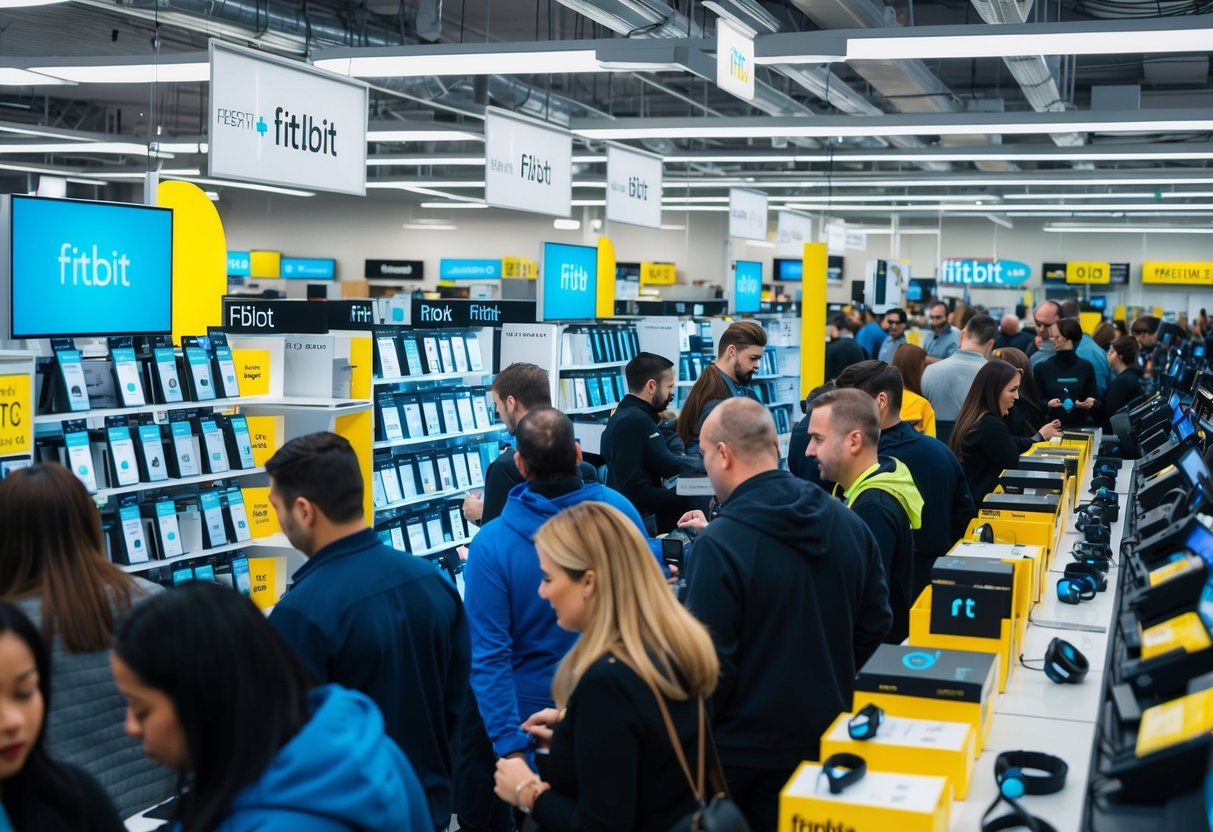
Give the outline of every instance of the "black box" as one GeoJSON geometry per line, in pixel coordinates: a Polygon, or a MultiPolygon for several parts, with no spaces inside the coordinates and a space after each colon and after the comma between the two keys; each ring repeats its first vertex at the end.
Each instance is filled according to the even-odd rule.
{"type": "Polygon", "coordinates": [[[854,686],[856,694],[864,692],[979,703],[984,704],[989,693],[996,689],[998,655],[989,653],[882,644],[858,672],[854,686]]]}
{"type": "Polygon", "coordinates": [[[1013,469],[1006,469],[1000,474],[998,482],[1007,490],[1013,488],[1031,490],[1060,492],[1064,489],[1066,482],[1066,474],[1053,471],[1040,471],[1013,469]]]}
{"type": "Polygon", "coordinates": [[[1054,514],[1058,512],[1062,495],[1056,493],[1034,494],[1030,495],[1026,494],[993,493],[988,495],[982,500],[981,509],[996,511],[1009,511],[1054,514]]]}
{"type": "Polygon", "coordinates": [[[1037,471],[1054,472],[1064,474],[1068,474],[1068,467],[1065,460],[1054,457],[1043,457],[1033,455],[1019,457],[1017,464],[1018,469],[1026,471],[1037,471]]]}
{"type": "Polygon", "coordinates": [[[1002,633],[1001,622],[1011,617],[1014,579],[1014,566],[1000,560],[985,558],[957,557],[941,557],[936,560],[932,569],[932,601],[930,629],[932,633],[998,639],[1002,633]]]}

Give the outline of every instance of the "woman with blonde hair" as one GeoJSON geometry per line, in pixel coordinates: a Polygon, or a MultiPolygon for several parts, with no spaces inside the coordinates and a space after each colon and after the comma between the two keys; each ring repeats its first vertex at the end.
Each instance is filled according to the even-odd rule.
{"type": "Polygon", "coordinates": [[[933,407],[922,393],[921,383],[923,371],[926,364],[927,354],[922,347],[911,344],[902,344],[894,353],[891,363],[901,374],[903,382],[903,396],[900,417],[918,431],[934,437],[936,433],[935,414],[933,407]]]}
{"type": "Polygon", "coordinates": [[[498,760],[495,789],[498,796],[529,813],[544,832],[583,830],[634,830],[638,832],[665,832],[696,810],[698,804],[671,740],[671,728],[692,770],[698,765],[701,732],[706,731],[703,701],[716,687],[720,665],[707,630],[675,600],[637,528],[616,509],[595,501],[567,508],[541,526],[534,538],[544,579],[538,593],[550,603],[561,627],[582,634],[558,668],[553,679],[553,698],[557,706],[532,715],[523,725],[539,750],[549,749],[546,781],[536,776],[524,758],[498,760]]]}

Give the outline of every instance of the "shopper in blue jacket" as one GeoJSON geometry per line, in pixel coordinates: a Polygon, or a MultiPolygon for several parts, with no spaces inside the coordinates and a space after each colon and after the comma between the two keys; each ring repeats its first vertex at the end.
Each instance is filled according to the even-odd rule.
{"type": "Polygon", "coordinates": [[[532,743],[520,726],[529,715],[553,706],[551,687],[555,668],[577,639],[576,634],[561,629],[549,604],[537,594],[543,578],[533,540],[536,530],[563,509],[588,501],[603,502],[620,510],[646,535],[643,521],[631,503],[616,491],[600,484],[584,484],[577,471],[581,456],[570,419],[558,410],[547,408],[530,411],[516,426],[516,462],[527,481],[513,488],[501,516],[485,525],[472,541],[465,569],[465,601],[472,638],[472,687],[496,756],[527,755],[532,743]]]}
{"type": "Polygon", "coordinates": [[[433,827],[425,795],[406,757],[385,733],[383,718],[367,696],[333,684],[313,689],[306,670],[255,606],[242,596],[218,584],[198,582],[156,596],[134,610],[118,632],[111,660],[115,681],[128,702],[127,730],[151,758],[179,772],[182,787],[172,809],[171,828],[176,832],[429,832],[433,827]]]}

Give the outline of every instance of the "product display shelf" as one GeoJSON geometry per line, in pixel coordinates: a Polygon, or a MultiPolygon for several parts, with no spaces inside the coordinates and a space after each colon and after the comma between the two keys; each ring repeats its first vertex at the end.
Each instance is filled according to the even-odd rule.
{"type": "Polygon", "coordinates": [[[373,443],[374,450],[383,450],[406,447],[413,447],[462,438],[471,438],[481,436],[490,436],[498,434],[503,430],[503,425],[495,424],[487,428],[478,428],[467,431],[438,434],[430,436],[408,437],[396,440],[380,440],[373,443]]]}
{"type": "Polygon", "coordinates": [[[287,397],[267,397],[250,400],[240,404],[247,411],[264,412],[268,410],[284,410],[289,409],[312,410],[346,413],[369,409],[372,402],[368,399],[336,398],[289,396],[287,397]]]}
{"type": "Polygon", "coordinates": [[[453,499],[463,497],[472,492],[482,488],[482,485],[470,485],[466,487],[459,487],[438,492],[423,494],[382,505],[375,507],[376,515],[416,505],[453,499]]]}
{"type": "Polygon", "coordinates": [[[440,545],[421,550],[413,551],[408,552],[415,557],[430,557],[437,554],[441,554],[456,548],[470,544],[474,535],[470,535],[461,539],[446,541],[440,545]]]}
{"type": "Polygon", "coordinates": [[[236,542],[216,547],[185,553],[167,558],[150,560],[144,563],[118,566],[125,572],[135,574],[152,570],[160,567],[193,559],[202,558],[254,548],[293,548],[284,534],[276,533],[268,537],[236,542]]]}
{"type": "Polygon", "coordinates": [[[472,378],[479,378],[491,374],[484,371],[476,371],[471,370],[464,372],[460,372],[397,376],[383,378],[377,377],[372,381],[375,387],[426,381],[432,382],[447,381],[457,381],[472,378]]]}
{"type": "Polygon", "coordinates": [[[158,403],[132,407],[107,408],[67,413],[40,414],[34,417],[34,423],[38,425],[54,425],[65,421],[82,419],[93,420],[100,426],[107,417],[165,413],[177,411],[209,408],[223,410],[263,402],[263,397],[244,397],[216,399],[206,401],[190,401],[167,403],[158,403]]]}
{"type": "Polygon", "coordinates": [[[223,480],[251,477],[266,473],[263,465],[247,469],[232,469],[228,471],[154,482],[142,482],[133,485],[99,489],[92,495],[95,501],[102,505],[108,502],[111,497],[129,494],[168,489],[223,480]]]}
{"type": "Polygon", "coordinates": [[[628,361],[607,361],[607,362],[583,364],[571,365],[563,365],[558,368],[560,372],[582,371],[589,370],[597,370],[626,367],[628,361]]]}

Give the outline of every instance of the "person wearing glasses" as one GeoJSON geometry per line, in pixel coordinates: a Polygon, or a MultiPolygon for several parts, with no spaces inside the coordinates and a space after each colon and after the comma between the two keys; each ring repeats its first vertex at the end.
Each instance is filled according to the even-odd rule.
{"type": "Polygon", "coordinates": [[[927,353],[926,363],[929,365],[948,358],[960,348],[960,330],[949,323],[947,305],[941,302],[936,302],[930,308],[928,318],[931,330],[922,346],[927,353]]]}
{"type": "Polygon", "coordinates": [[[878,360],[887,363],[892,363],[893,356],[898,348],[907,342],[905,333],[908,319],[906,311],[900,308],[894,308],[887,311],[884,319],[887,327],[888,335],[879,347],[878,360]]]}
{"type": "Polygon", "coordinates": [[[1061,307],[1056,301],[1047,300],[1040,304],[1034,311],[1034,321],[1036,329],[1037,343],[1036,348],[1028,354],[1033,368],[1052,357],[1056,353],[1052,340],[1053,330],[1061,316],[1061,307]]]}

